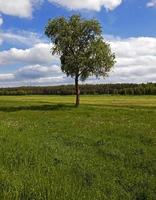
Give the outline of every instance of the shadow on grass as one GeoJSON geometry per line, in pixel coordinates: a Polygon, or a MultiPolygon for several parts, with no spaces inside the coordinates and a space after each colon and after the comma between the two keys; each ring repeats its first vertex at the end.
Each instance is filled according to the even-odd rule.
{"type": "Polygon", "coordinates": [[[73,105],[61,104],[57,104],[53,105],[53,104],[51,105],[36,105],[20,106],[9,106],[3,107],[5,106],[0,107],[0,112],[14,112],[27,110],[28,111],[50,111],[65,110],[69,110],[73,108],[75,108],[75,106],[73,105]]]}
{"type": "MultiPolygon", "coordinates": [[[[41,104],[39,105],[30,105],[22,106],[24,105],[18,106],[0,106],[0,112],[14,112],[27,110],[28,111],[58,111],[69,110],[75,108],[76,108],[74,104],[45,104],[41,105],[41,104]]],[[[154,111],[156,108],[155,106],[151,107],[142,106],[134,105],[115,105],[109,105],[91,104],[83,104],[80,106],[85,107],[93,109],[91,108],[96,108],[102,109],[100,108],[122,109],[140,109],[138,110],[142,109],[144,110],[146,109],[154,111]]]]}
{"type": "Polygon", "coordinates": [[[123,105],[125,104],[121,105],[109,104],[84,104],[83,106],[85,105],[86,106],[94,108],[105,108],[120,109],[133,109],[131,110],[135,109],[150,110],[154,111],[156,110],[156,106],[155,105],[153,106],[135,105],[129,105],[127,104],[123,105]]]}

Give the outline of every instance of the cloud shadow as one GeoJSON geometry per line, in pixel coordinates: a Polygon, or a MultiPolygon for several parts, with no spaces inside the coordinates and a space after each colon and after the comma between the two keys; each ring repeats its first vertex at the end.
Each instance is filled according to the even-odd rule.
{"type": "Polygon", "coordinates": [[[74,105],[61,104],[57,104],[53,105],[54,104],[50,105],[36,105],[20,106],[1,106],[0,108],[0,112],[10,112],[25,111],[23,110],[28,111],[56,111],[65,110],[69,110],[75,107],[74,105]]]}

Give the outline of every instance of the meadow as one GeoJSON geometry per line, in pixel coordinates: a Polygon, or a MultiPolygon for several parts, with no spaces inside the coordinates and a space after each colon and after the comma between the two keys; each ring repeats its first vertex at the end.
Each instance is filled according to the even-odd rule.
{"type": "Polygon", "coordinates": [[[81,104],[79,108],[74,107],[75,96],[0,96],[0,199],[3,200],[156,200],[156,96],[103,96],[81,96],[81,104]]]}

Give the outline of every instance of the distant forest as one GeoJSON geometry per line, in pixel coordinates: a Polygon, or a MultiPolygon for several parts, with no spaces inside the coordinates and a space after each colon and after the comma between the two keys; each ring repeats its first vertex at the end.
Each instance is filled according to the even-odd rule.
{"type": "MultiPolygon", "coordinates": [[[[148,83],[146,84],[104,84],[90,85],[88,84],[84,85],[80,85],[80,90],[82,95],[93,95],[97,94],[101,95],[102,94],[121,95],[156,95],[156,83],[148,83]]],[[[71,95],[75,94],[75,89],[74,85],[63,85],[59,86],[48,86],[44,87],[40,86],[22,87],[8,88],[0,88],[0,95],[71,95]]]]}

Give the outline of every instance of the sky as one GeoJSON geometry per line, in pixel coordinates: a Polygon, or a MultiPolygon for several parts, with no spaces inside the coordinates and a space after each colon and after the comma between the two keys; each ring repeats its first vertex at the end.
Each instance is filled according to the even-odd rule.
{"type": "Polygon", "coordinates": [[[6,0],[8,1],[0,0],[0,87],[29,86],[35,85],[36,86],[71,84],[73,83],[73,79],[67,77],[60,71],[60,58],[56,55],[52,56],[50,52],[52,45],[44,33],[45,27],[49,19],[61,16],[68,17],[74,14],[81,14],[83,18],[91,19],[92,18],[96,18],[101,23],[102,27],[104,40],[110,43],[112,51],[116,56],[116,63],[115,65],[109,74],[110,77],[97,79],[95,77],[91,77],[84,82],[96,84],[101,83],[139,83],[156,82],[156,0],[6,0]]]}

